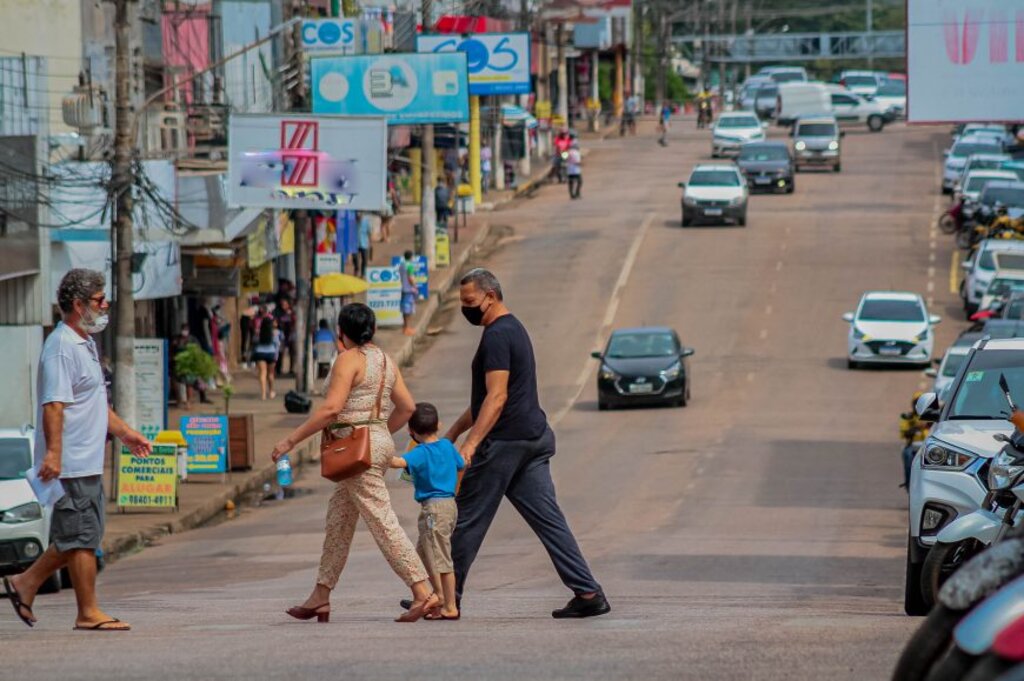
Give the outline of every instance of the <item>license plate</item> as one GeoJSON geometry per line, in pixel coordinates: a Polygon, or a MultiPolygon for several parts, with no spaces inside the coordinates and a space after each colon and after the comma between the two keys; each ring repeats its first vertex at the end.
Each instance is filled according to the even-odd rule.
{"type": "Polygon", "coordinates": [[[770,183],[771,179],[772,178],[762,177],[758,177],[756,178],[755,179],[755,184],[760,185],[766,185],[770,183]]]}
{"type": "Polygon", "coordinates": [[[898,356],[902,354],[901,349],[897,347],[881,347],[879,350],[879,354],[883,356],[898,356]]]}
{"type": "Polygon", "coordinates": [[[653,385],[648,383],[640,383],[636,384],[631,384],[629,387],[629,392],[633,394],[642,394],[649,393],[653,392],[653,385]]]}
{"type": "Polygon", "coordinates": [[[704,214],[708,216],[720,216],[724,213],[721,208],[704,208],[704,214]]]}

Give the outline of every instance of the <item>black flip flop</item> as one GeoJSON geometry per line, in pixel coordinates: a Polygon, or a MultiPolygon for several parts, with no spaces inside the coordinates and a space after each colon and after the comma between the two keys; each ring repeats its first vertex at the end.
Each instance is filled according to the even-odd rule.
{"type": "Polygon", "coordinates": [[[7,577],[3,577],[3,583],[7,596],[15,610],[18,617],[29,627],[34,627],[34,615],[30,606],[22,602],[20,596],[7,577]],[[24,616],[23,609],[29,613],[28,617],[24,616]]]}
{"type": "Polygon", "coordinates": [[[75,630],[88,631],[131,631],[130,626],[124,628],[107,626],[112,624],[121,623],[121,619],[113,618],[88,626],[81,626],[76,624],[73,629],[75,630]]]}

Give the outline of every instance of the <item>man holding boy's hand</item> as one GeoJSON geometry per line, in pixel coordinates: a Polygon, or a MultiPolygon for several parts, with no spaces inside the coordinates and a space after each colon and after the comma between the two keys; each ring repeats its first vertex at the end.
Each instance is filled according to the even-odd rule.
{"type": "Polygon", "coordinates": [[[459,450],[467,466],[457,497],[458,517],[452,540],[457,599],[461,600],[465,579],[504,495],[508,498],[543,543],[560,578],[575,595],[564,608],[552,611],[554,618],[580,618],[606,614],[611,609],[583,556],[556,499],[548,462],[555,452],[555,437],[539,404],[533,347],[524,325],[505,307],[500,283],[491,272],[477,268],[462,277],[460,293],[463,314],[470,324],[485,327],[472,366],[472,387],[471,406],[450,428],[445,438],[453,442],[468,430],[468,435],[459,450]]]}

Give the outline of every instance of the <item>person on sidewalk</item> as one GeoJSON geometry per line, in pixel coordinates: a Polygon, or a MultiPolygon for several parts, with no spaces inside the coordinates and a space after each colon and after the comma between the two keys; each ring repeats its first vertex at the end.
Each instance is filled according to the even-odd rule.
{"type": "Polygon", "coordinates": [[[62,318],[44,343],[38,368],[36,424],[34,448],[34,467],[42,481],[60,480],[65,494],[53,506],[48,549],[23,573],[3,580],[7,595],[18,617],[31,628],[37,621],[32,608],[38,590],[54,573],[66,566],[70,572],[77,603],[75,630],[128,631],[131,625],[105,613],[98,605],[96,593],[97,551],[101,547],[105,517],[105,498],[102,481],[107,434],[116,437],[137,456],[148,456],[152,447],[142,434],[130,428],[109,406],[98,350],[91,335],[104,331],[109,320],[109,304],[104,294],[105,280],[100,272],[78,268],[70,270],[61,280],[56,295],[62,318]]]}
{"type": "Polygon", "coordinates": [[[582,156],[578,142],[574,140],[570,147],[566,161],[569,195],[571,199],[579,199],[581,196],[582,178],[581,166],[582,162],[582,156]]]}
{"type": "Polygon", "coordinates": [[[551,612],[554,618],[576,618],[602,615],[610,611],[608,601],[594,578],[558,504],[550,471],[550,459],[555,453],[555,437],[539,404],[535,358],[530,338],[523,324],[505,306],[500,282],[489,270],[476,268],[460,279],[462,312],[469,324],[485,327],[472,366],[471,405],[450,428],[445,437],[452,442],[469,431],[459,450],[467,466],[457,497],[458,516],[452,547],[458,602],[463,594],[468,573],[503,497],[507,497],[543,543],[561,580],[575,595],[565,607],[551,612]]]}
{"type": "Polygon", "coordinates": [[[409,470],[415,489],[414,499],[421,504],[418,526],[419,536],[416,548],[429,574],[435,593],[443,594],[443,605],[428,614],[424,618],[434,620],[459,620],[459,612],[456,604],[454,571],[451,555],[451,537],[457,517],[455,497],[459,473],[464,467],[464,461],[450,440],[438,438],[439,419],[436,407],[428,402],[417,403],[415,411],[409,421],[409,434],[417,446],[401,456],[392,457],[390,467],[409,470]]]}
{"type": "Polygon", "coordinates": [[[370,256],[372,229],[372,225],[369,215],[364,211],[359,211],[357,217],[358,250],[352,254],[353,264],[353,275],[366,279],[366,273],[370,256]]]}
{"type": "Polygon", "coordinates": [[[268,316],[261,320],[257,334],[257,342],[253,350],[253,357],[257,367],[261,391],[261,400],[273,399],[277,396],[274,388],[275,376],[275,370],[281,351],[283,340],[283,335],[275,318],[268,316]]]}
{"type": "Polygon", "coordinates": [[[416,311],[416,302],[419,290],[416,281],[416,263],[414,259],[414,253],[410,250],[406,250],[402,260],[399,265],[399,272],[402,292],[400,306],[403,317],[403,333],[407,336],[415,336],[415,331],[412,325],[412,321],[416,311]]]}
{"type": "Polygon", "coordinates": [[[317,580],[312,592],[303,604],[289,609],[286,614],[301,620],[316,618],[321,622],[329,621],[331,591],[335,588],[348,558],[357,520],[363,519],[392,569],[412,590],[412,605],[397,621],[415,621],[442,604],[431,588],[427,571],[394,512],[384,478],[395,452],[393,433],[404,427],[415,410],[415,403],[395,362],[372,342],[376,329],[375,315],[368,306],[352,302],[341,309],[338,324],[345,349],[332,367],[324,400],[305,422],[273,448],[272,457],[275,461],[324,428],[335,426],[340,437],[347,437],[355,425],[369,427],[372,467],[360,474],[340,481],[331,497],[327,511],[326,532],[317,580]]]}
{"type": "Polygon", "coordinates": [[[435,218],[437,226],[446,228],[448,219],[451,213],[451,190],[448,184],[442,181],[437,184],[435,188],[435,218]]]}

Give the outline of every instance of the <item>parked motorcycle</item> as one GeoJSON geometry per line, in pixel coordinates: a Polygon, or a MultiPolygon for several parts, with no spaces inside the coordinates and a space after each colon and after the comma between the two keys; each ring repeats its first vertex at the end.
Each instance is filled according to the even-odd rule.
{"type": "Polygon", "coordinates": [[[706,128],[712,122],[712,105],[710,99],[701,99],[698,105],[697,129],[706,128]]]}
{"type": "Polygon", "coordinates": [[[963,221],[962,206],[962,202],[955,202],[938,218],[937,225],[939,230],[946,234],[953,234],[959,231],[963,221]]]}

